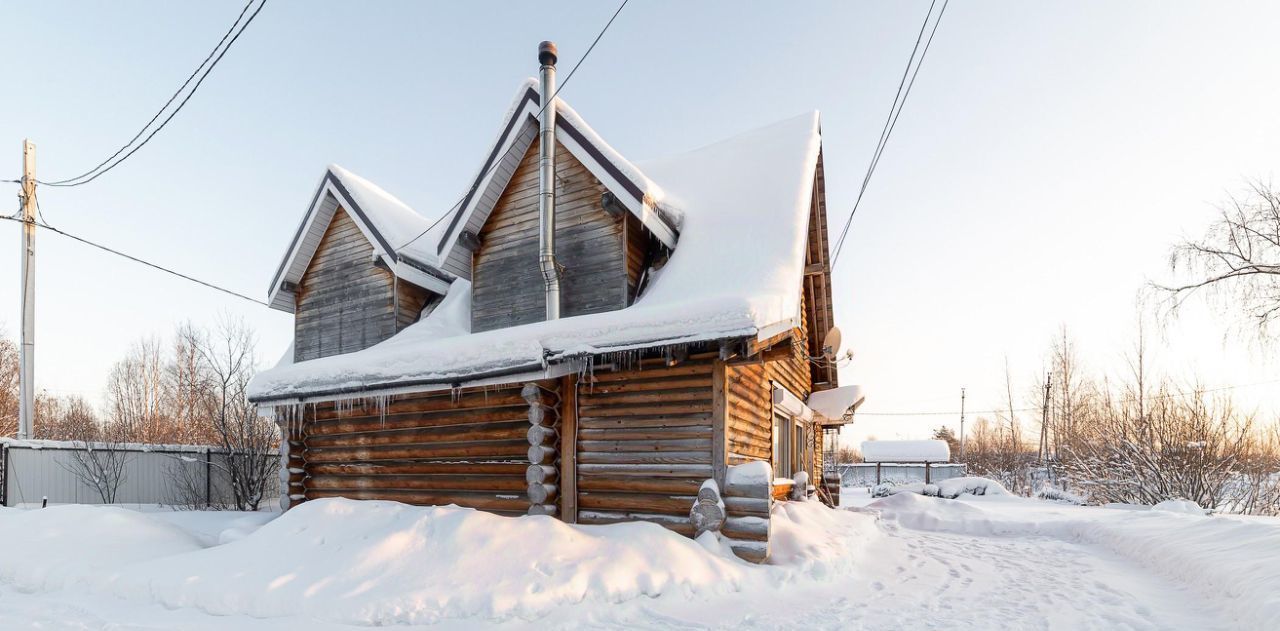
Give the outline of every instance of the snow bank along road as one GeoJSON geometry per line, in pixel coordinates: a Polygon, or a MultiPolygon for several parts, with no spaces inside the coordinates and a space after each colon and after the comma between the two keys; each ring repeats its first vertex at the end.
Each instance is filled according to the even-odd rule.
{"type": "Polygon", "coordinates": [[[989,629],[1273,629],[1280,628],[1280,520],[1213,517],[1167,511],[1084,508],[1002,496],[966,497],[952,500],[901,494],[837,512],[813,503],[781,504],[775,518],[773,565],[760,567],[740,562],[710,538],[691,541],[650,524],[578,527],[544,517],[510,519],[452,507],[418,508],[388,502],[312,501],[280,517],[227,513],[141,513],[116,508],[68,506],[36,510],[0,509],[0,629],[235,629],[344,628],[369,625],[433,625],[437,628],[648,628],[989,629]]]}

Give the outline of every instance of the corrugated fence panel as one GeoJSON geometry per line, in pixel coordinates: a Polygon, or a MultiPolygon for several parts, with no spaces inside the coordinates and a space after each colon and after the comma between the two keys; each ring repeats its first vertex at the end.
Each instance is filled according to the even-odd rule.
{"type": "MultiPolygon", "coordinates": [[[[119,450],[124,459],[121,478],[114,500],[114,504],[169,505],[213,503],[224,505],[231,501],[230,481],[224,464],[226,457],[218,448],[166,446],[162,448],[131,445],[119,450]]],[[[40,505],[45,498],[52,504],[104,504],[101,493],[89,481],[76,459],[77,450],[67,447],[30,446],[10,443],[4,447],[2,496],[5,506],[40,505]]],[[[279,493],[279,481],[275,471],[278,456],[272,454],[272,471],[266,481],[263,506],[274,506],[279,493]]]]}

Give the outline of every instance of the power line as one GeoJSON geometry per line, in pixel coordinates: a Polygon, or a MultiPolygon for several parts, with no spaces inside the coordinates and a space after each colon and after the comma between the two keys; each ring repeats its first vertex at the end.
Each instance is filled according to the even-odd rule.
{"type": "Polygon", "coordinates": [[[831,258],[834,267],[843,248],[853,218],[867,189],[870,180],[882,155],[925,58],[950,0],[944,0],[918,60],[915,57],[937,1],[933,0],[923,22],[914,47],[910,56],[893,103],[882,130],[881,134],[854,204],[844,225],[831,258]],[[910,82],[906,80],[910,73],[910,82]]]}
{"type": "MultiPolygon", "coordinates": [[[[515,146],[514,142],[499,158],[494,160],[488,169],[484,170],[475,180],[468,192],[458,199],[450,208],[419,234],[394,250],[397,254],[429,232],[444,219],[460,209],[462,202],[475,193],[479,185],[507,156],[515,146]]],[[[624,0],[595,38],[584,54],[577,62],[552,94],[546,105],[539,109],[533,118],[538,118],[549,104],[553,102],[560,92],[572,78],[578,69],[590,54],[630,0],[624,0]]]]}
{"type": "Polygon", "coordinates": [[[195,93],[226,53],[267,3],[263,0],[242,25],[241,21],[255,0],[248,1],[233,24],[223,36],[215,47],[179,88],[137,134],[110,156],[91,169],[74,177],[50,182],[38,181],[42,185],[61,187],[79,186],[91,182],[122,163],[147,143],[175,117],[195,93]],[[200,75],[191,89],[172,112],[142,141],[117,160],[118,156],[136,142],[187,87],[198,74],[200,75]]]}
{"type": "MultiPolygon", "coordinates": [[[[193,277],[145,260],[59,229],[45,223],[41,222],[36,224],[41,227],[60,235],[93,247],[183,279],[257,304],[269,307],[268,303],[193,277]]],[[[26,223],[18,217],[0,216],[0,219],[22,223],[26,223]]]]}

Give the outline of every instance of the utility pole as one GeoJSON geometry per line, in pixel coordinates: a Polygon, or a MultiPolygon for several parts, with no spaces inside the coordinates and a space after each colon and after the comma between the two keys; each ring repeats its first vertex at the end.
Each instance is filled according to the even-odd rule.
{"type": "Polygon", "coordinates": [[[964,447],[965,433],[964,429],[965,413],[965,394],[966,396],[965,388],[962,387],[961,396],[960,423],[960,434],[959,439],[960,455],[963,460],[964,454],[964,447]]]}
{"type": "Polygon", "coordinates": [[[1046,378],[1042,414],[1042,423],[1039,446],[1039,459],[1042,465],[1048,453],[1049,402],[1051,390],[1051,384],[1052,372],[1047,372],[1046,378]]]}
{"type": "Polygon", "coordinates": [[[22,281],[21,288],[22,324],[20,345],[20,390],[18,439],[29,439],[32,434],[34,411],[35,310],[35,235],[37,207],[36,203],[35,144],[24,138],[23,151],[22,204],[23,224],[23,256],[21,266],[22,281]]]}

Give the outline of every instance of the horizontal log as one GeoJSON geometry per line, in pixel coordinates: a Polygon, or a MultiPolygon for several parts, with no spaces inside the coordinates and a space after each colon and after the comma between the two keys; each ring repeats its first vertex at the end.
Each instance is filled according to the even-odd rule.
{"type": "Polygon", "coordinates": [[[526,417],[527,421],[531,424],[541,426],[552,426],[556,424],[558,415],[552,408],[542,405],[535,405],[527,408],[526,417]]]}
{"type": "Polygon", "coordinates": [[[447,391],[432,396],[397,399],[393,398],[388,401],[384,409],[380,410],[375,406],[357,409],[342,409],[331,405],[317,405],[313,415],[307,419],[321,421],[365,416],[374,417],[406,413],[418,413],[528,405],[516,390],[510,389],[501,390],[464,394],[456,399],[447,391]]]}
{"type": "Polygon", "coordinates": [[[450,475],[361,476],[337,475],[312,476],[305,485],[310,489],[329,489],[352,490],[362,489],[405,490],[518,492],[526,488],[525,481],[516,476],[480,475],[450,475]]]}
{"type": "Polygon", "coordinates": [[[725,542],[729,544],[732,550],[738,557],[750,562],[757,563],[764,563],[768,558],[770,552],[770,548],[767,542],[749,541],[742,541],[726,538],[725,542]]]}
{"type": "Polygon", "coordinates": [[[390,463],[383,464],[365,463],[312,464],[308,466],[308,471],[313,475],[352,475],[365,476],[388,475],[429,475],[433,474],[454,475],[505,475],[518,477],[528,466],[521,456],[520,461],[504,462],[464,462],[390,463]]]}
{"type": "Polygon", "coordinates": [[[599,492],[649,493],[675,495],[692,495],[697,493],[702,481],[696,477],[648,477],[636,475],[601,475],[582,473],[578,479],[578,491],[599,492]]]}
{"type": "Polygon", "coordinates": [[[648,477],[664,477],[706,479],[712,475],[712,469],[710,463],[702,464],[597,464],[580,462],[577,468],[582,480],[586,480],[588,476],[610,475],[648,477]]]}
{"type": "Polygon", "coordinates": [[[703,403],[694,403],[686,402],[667,404],[634,405],[621,407],[580,405],[580,416],[585,417],[641,417],[688,414],[710,414],[712,406],[709,399],[703,403]]]}
{"type": "Polygon", "coordinates": [[[580,509],[593,510],[664,513],[674,515],[687,516],[696,498],[692,495],[678,496],[651,494],[580,492],[578,499],[580,509]]]}
{"type": "Polygon", "coordinates": [[[307,428],[308,441],[320,436],[348,435],[356,433],[437,427],[455,427],[490,422],[521,421],[528,424],[528,407],[521,405],[512,407],[498,408],[478,408],[431,413],[409,413],[389,416],[385,418],[371,417],[355,417],[340,421],[331,421],[309,424],[307,428]]]}
{"type": "Polygon", "coordinates": [[[639,381],[618,381],[584,385],[579,388],[579,395],[582,400],[600,395],[624,393],[659,391],[686,388],[711,388],[711,378],[699,376],[639,381]]]}
{"type": "Polygon", "coordinates": [[[549,465],[539,464],[530,464],[526,469],[525,479],[527,484],[544,483],[553,483],[557,481],[559,477],[559,471],[557,467],[549,465]]]}
{"type": "Polygon", "coordinates": [[[592,384],[660,379],[675,377],[685,377],[695,375],[705,375],[709,377],[714,369],[711,363],[686,363],[674,367],[664,368],[652,368],[641,370],[604,371],[594,371],[588,380],[588,388],[592,384]]]}
{"type": "Polygon", "coordinates": [[[540,445],[528,446],[526,453],[529,462],[533,464],[550,464],[554,462],[557,456],[557,452],[555,448],[540,445]]]}
{"type": "Polygon", "coordinates": [[[726,506],[727,513],[731,516],[752,516],[768,518],[772,507],[772,498],[763,498],[728,496],[722,498],[726,506]]]}
{"type": "Polygon", "coordinates": [[[594,452],[617,453],[623,452],[646,453],[654,453],[678,451],[687,451],[710,450],[712,440],[707,438],[657,440],[579,440],[578,447],[581,452],[594,452]]]}
{"type": "Polygon", "coordinates": [[[526,455],[528,446],[524,440],[517,441],[488,441],[473,443],[440,443],[390,447],[333,448],[309,449],[307,456],[307,463],[336,463],[366,461],[399,460],[436,460],[450,458],[504,459],[526,455]]]}
{"type": "Polygon", "coordinates": [[[695,414],[691,415],[661,415],[630,417],[597,418],[584,415],[579,416],[578,424],[580,429],[650,428],[695,427],[700,427],[710,430],[711,424],[710,414],[695,414]]]}
{"type": "Polygon", "coordinates": [[[583,464],[711,464],[711,454],[709,449],[704,451],[672,452],[640,453],[633,453],[579,452],[577,462],[583,464]]]}
{"type": "Polygon", "coordinates": [[[459,442],[501,440],[519,440],[525,437],[529,425],[525,422],[516,420],[496,423],[483,423],[416,429],[395,430],[330,436],[320,436],[309,438],[307,442],[307,449],[329,447],[347,447],[415,444],[445,442],[459,442]]]}
{"type": "Polygon", "coordinates": [[[306,499],[315,499],[337,497],[352,499],[394,501],[417,505],[434,505],[441,506],[450,504],[483,510],[503,510],[525,512],[530,502],[521,494],[461,493],[437,493],[413,491],[374,491],[370,490],[354,491],[336,491],[315,489],[306,491],[306,499]]]}
{"type": "Polygon", "coordinates": [[[552,427],[537,425],[528,426],[526,433],[527,442],[531,445],[547,445],[556,443],[558,440],[558,432],[552,427]]]}
{"type": "Polygon", "coordinates": [[[681,389],[677,390],[669,389],[641,392],[627,392],[607,395],[598,393],[580,397],[580,406],[587,407],[629,405],[637,405],[655,403],[665,403],[711,401],[712,395],[709,382],[702,387],[691,389],[681,389]]]}
{"type": "Polygon", "coordinates": [[[713,429],[709,426],[688,426],[665,428],[631,427],[623,426],[609,429],[583,428],[578,429],[578,440],[662,440],[700,438],[711,439],[713,429]]]}
{"type": "Polygon", "coordinates": [[[543,515],[548,516],[555,516],[559,514],[558,506],[551,504],[533,504],[529,506],[526,515],[537,516],[543,515]]]}
{"type": "Polygon", "coordinates": [[[750,541],[769,541],[771,524],[770,519],[756,516],[746,516],[740,517],[730,516],[725,519],[721,531],[724,536],[737,540],[750,541]]]}
{"type": "Polygon", "coordinates": [[[527,485],[527,494],[532,504],[550,504],[555,503],[558,497],[558,486],[554,484],[543,484],[535,483],[527,485]]]}

